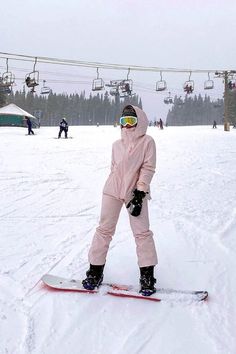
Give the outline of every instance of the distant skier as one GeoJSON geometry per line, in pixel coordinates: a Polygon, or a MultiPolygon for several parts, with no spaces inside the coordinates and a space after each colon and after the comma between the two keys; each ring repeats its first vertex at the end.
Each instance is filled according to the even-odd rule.
{"type": "Polygon", "coordinates": [[[156,151],[155,142],[151,136],[146,135],[148,124],[148,120],[146,114],[139,108],[135,106],[129,105],[124,108],[120,119],[121,131],[121,139],[114,142],[112,149],[112,153],[111,172],[105,184],[103,191],[102,206],[99,226],[97,227],[89,252],[89,257],[90,268],[86,273],[86,277],[82,282],[85,289],[92,290],[101,285],[103,278],[103,272],[110,243],[115,232],[116,227],[121,209],[124,203],[129,213],[129,220],[136,244],[137,257],[140,270],[140,293],[145,296],[149,296],[156,292],[154,273],[154,268],[157,263],[157,256],[152,232],[149,228],[148,203],[148,199],[150,199],[150,183],[155,172],[156,162],[156,151]]]}
{"type": "Polygon", "coordinates": [[[159,125],[160,129],[163,129],[163,122],[161,118],[160,117],[159,125]]]}
{"type": "Polygon", "coordinates": [[[217,124],[215,120],[213,122],[213,127],[212,125],[213,130],[215,128],[217,128],[217,124]]]}
{"type": "Polygon", "coordinates": [[[26,122],[28,129],[28,135],[32,134],[33,136],[34,134],[34,133],[32,129],[32,123],[29,117],[25,117],[26,122]]]}
{"type": "Polygon", "coordinates": [[[58,139],[61,138],[61,135],[64,130],[66,140],[68,136],[67,137],[68,129],[68,124],[66,120],[66,118],[63,118],[59,125],[60,128],[58,136],[58,139]]]}

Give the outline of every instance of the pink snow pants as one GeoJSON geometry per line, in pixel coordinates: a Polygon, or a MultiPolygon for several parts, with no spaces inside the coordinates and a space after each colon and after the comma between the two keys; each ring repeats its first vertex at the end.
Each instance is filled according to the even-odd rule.
{"type": "MultiPolygon", "coordinates": [[[[103,194],[101,213],[99,225],[96,230],[89,252],[89,263],[93,265],[104,265],[106,261],[106,257],[110,243],[115,232],[116,227],[121,209],[125,201],[120,200],[108,195],[103,194]]],[[[139,267],[143,267],[155,265],[157,264],[157,256],[153,237],[153,233],[149,229],[148,203],[145,197],[143,204],[141,214],[137,217],[132,216],[129,214],[130,225],[135,239],[138,262],[139,267]]]]}

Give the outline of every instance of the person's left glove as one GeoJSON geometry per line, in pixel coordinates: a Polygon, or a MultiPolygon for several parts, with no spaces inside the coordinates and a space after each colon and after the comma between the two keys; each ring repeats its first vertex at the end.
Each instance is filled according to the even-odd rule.
{"type": "Polygon", "coordinates": [[[126,206],[126,208],[128,208],[131,215],[136,217],[140,215],[142,208],[142,203],[144,198],[146,194],[145,192],[135,189],[133,192],[133,197],[128,203],[126,206]]]}

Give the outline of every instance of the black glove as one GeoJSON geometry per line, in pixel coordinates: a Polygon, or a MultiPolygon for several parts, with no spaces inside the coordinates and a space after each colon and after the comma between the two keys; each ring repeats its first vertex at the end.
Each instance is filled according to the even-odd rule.
{"type": "Polygon", "coordinates": [[[142,204],[144,196],[145,198],[146,193],[142,191],[135,189],[133,192],[133,197],[126,206],[129,210],[130,214],[135,217],[140,215],[142,208],[142,204]]]}

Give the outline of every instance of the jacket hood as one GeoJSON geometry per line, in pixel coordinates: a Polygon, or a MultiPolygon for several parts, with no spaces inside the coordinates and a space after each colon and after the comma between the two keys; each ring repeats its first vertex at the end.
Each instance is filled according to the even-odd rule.
{"type": "MultiPolygon", "coordinates": [[[[147,129],[148,125],[149,124],[148,119],[144,111],[138,107],[133,105],[131,105],[134,109],[136,113],[138,122],[136,127],[128,129],[123,128],[122,130],[121,128],[121,133],[122,139],[126,139],[125,140],[130,136],[131,140],[136,139],[146,134],[147,129]],[[132,139],[131,137],[132,135],[132,139]]],[[[126,108],[125,106],[124,109],[126,108]]]]}

